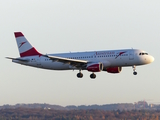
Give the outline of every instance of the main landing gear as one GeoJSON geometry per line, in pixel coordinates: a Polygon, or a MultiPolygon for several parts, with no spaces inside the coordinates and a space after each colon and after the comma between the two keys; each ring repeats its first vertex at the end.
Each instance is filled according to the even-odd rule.
{"type": "MultiPolygon", "coordinates": [[[[83,76],[82,72],[81,74],[81,69],[78,74],[77,72],[77,77],[80,78],[84,77],[83,76]]],[[[96,78],[96,74],[92,73],[90,76],[91,79],[95,79],[96,78]]]]}
{"type": "Polygon", "coordinates": [[[131,66],[133,67],[133,75],[137,75],[136,68],[136,66],[135,65],[131,66]]]}
{"type": "Polygon", "coordinates": [[[82,78],[83,76],[83,75],[80,71],[77,75],[78,78],[82,78]]]}
{"type": "Polygon", "coordinates": [[[96,78],[96,74],[92,73],[90,76],[91,79],[95,79],[96,78]]]}

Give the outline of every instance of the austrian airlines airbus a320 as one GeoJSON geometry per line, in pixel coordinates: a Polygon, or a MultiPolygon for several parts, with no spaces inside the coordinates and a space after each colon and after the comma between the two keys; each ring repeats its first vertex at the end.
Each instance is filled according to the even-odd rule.
{"type": "Polygon", "coordinates": [[[14,32],[15,36],[20,55],[20,57],[16,58],[7,57],[8,59],[12,59],[12,63],[13,62],[24,65],[40,68],[54,70],[79,70],[79,72],[77,75],[78,78],[82,78],[83,76],[84,75],[80,72],[83,70],[87,70],[90,72],[92,72],[90,76],[92,79],[96,78],[95,72],[107,71],[109,73],[119,73],[122,71],[122,67],[132,66],[134,75],[137,75],[136,68],[136,66],[148,64],[154,61],[154,57],[153,57],[146,52],[142,50],[136,49],[132,49],[112,50],[95,51],[87,52],[77,52],[71,53],[51,54],[45,54],[47,55],[42,54],[35,49],[27,40],[21,32],[14,32]]]}

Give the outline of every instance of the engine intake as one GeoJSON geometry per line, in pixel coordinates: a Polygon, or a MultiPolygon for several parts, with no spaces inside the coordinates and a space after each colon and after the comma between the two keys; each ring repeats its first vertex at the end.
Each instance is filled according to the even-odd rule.
{"type": "Polygon", "coordinates": [[[91,72],[99,72],[103,70],[103,64],[101,63],[92,63],[87,65],[87,70],[91,72]]]}

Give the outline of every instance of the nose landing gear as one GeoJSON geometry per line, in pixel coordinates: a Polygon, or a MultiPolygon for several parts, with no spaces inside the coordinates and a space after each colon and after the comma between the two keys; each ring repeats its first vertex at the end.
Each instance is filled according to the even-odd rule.
{"type": "Polygon", "coordinates": [[[137,75],[137,72],[133,72],[134,75],[137,75]]]}
{"type": "Polygon", "coordinates": [[[133,67],[133,75],[137,75],[136,68],[136,66],[135,65],[131,66],[133,67]]]}

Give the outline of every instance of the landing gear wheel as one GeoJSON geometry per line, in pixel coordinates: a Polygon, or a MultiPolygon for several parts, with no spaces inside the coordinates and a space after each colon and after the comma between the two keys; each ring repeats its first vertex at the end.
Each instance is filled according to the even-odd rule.
{"type": "Polygon", "coordinates": [[[137,72],[133,72],[134,75],[137,75],[137,72]]]}
{"type": "Polygon", "coordinates": [[[135,65],[131,66],[133,67],[133,75],[137,75],[136,68],[136,66],[135,65]]]}
{"type": "Polygon", "coordinates": [[[95,79],[96,77],[96,76],[93,72],[90,76],[91,79],[95,79]]]}
{"type": "Polygon", "coordinates": [[[83,74],[82,73],[78,73],[77,76],[78,78],[82,78],[83,76],[83,74]]]}

